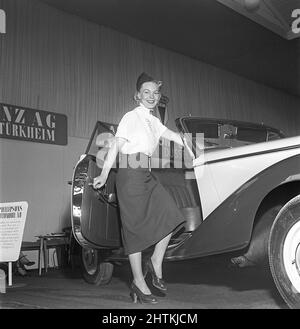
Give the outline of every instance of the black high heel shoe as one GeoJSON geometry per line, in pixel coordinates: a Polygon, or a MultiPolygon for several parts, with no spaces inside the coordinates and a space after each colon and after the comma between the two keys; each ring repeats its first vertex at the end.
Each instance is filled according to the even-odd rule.
{"type": "Polygon", "coordinates": [[[133,301],[133,303],[137,303],[138,300],[140,303],[149,304],[155,304],[158,302],[156,298],[151,294],[145,294],[132,282],[130,295],[133,301]]]}
{"type": "Polygon", "coordinates": [[[152,282],[153,286],[162,291],[166,291],[167,289],[165,281],[161,278],[158,278],[158,277],[155,272],[152,262],[150,257],[146,262],[145,264],[144,271],[144,277],[146,277],[149,271],[152,277],[152,282]]]}

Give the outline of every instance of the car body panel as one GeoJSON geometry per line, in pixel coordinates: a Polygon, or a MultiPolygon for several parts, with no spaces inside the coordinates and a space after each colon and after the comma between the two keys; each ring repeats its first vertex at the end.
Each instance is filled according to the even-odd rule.
{"type": "Polygon", "coordinates": [[[294,155],[300,154],[300,137],[292,137],[279,140],[222,150],[216,150],[213,152],[205,153],[194,161],[194,168],[202,205],[203,219],[205,220],[209,214],[223,202],[235,191],[252,177],[257,175],[264,170],[281,161],[294,155]]]}
{"type": "Polygon", "coordinates": [[[300,159],[300,155],[296,155],[283,160],[275,164],[253,177],[242,185],[235,191],[213,211],[209,214],[200,226],[193,232],[188,240],[182,245],[173,250],[168,251],[167,258],[173,260],[199,257],[241,249],[247,246],[250,241],[254,221],[258,208],[266,196],[278,186],[296,181],[300,182],[299,177],[300,159]]]}

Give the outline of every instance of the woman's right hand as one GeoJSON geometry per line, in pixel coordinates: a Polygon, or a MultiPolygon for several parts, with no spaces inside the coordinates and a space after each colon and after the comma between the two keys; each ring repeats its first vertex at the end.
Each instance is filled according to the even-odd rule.
{"type": "Polygon", "coordinates": [[[93,188],[95,189],[99,189],[103,186],[105,185],[107,178],[107,176],[100,174],[100,175],[94,178],[93,183],[93,188]]]}

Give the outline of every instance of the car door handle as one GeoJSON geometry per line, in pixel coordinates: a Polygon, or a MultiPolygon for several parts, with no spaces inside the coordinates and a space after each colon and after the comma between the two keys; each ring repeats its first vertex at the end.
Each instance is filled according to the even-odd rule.
{"type": "Polygon", "coordinates": [[[106,190],[106,184],[102,187],[99,189],[94,189],[93,187],[93,183],[90,183],[87,185],[92,186],[92,187],[98,194],[101,200],[115,207],[117,207],[116,193],[107,193],[106,190]]]}

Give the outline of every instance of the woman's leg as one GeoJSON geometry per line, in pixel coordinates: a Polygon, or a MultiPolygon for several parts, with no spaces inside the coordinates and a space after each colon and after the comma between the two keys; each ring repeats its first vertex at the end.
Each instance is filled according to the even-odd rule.
{"type": "Polygon", "coordinates": [[[158,278],[162,278],[162,264],[165,252],[169,243],[172,233],[171,233],[168,235],[156,244],[154,251],[151,257],[151,261],[153,265],[155,271],[158,278]]]}
{"type": "Polygon", "coordinates": [[[129,259],[133,276],[133,281],[138,288],[145,294],[151,294],[151,292],[148,287],[144,279],[143,273],[142,270],[142,257],[141,252],[138,252],[133,254],[129,254],[129,259]]]}

